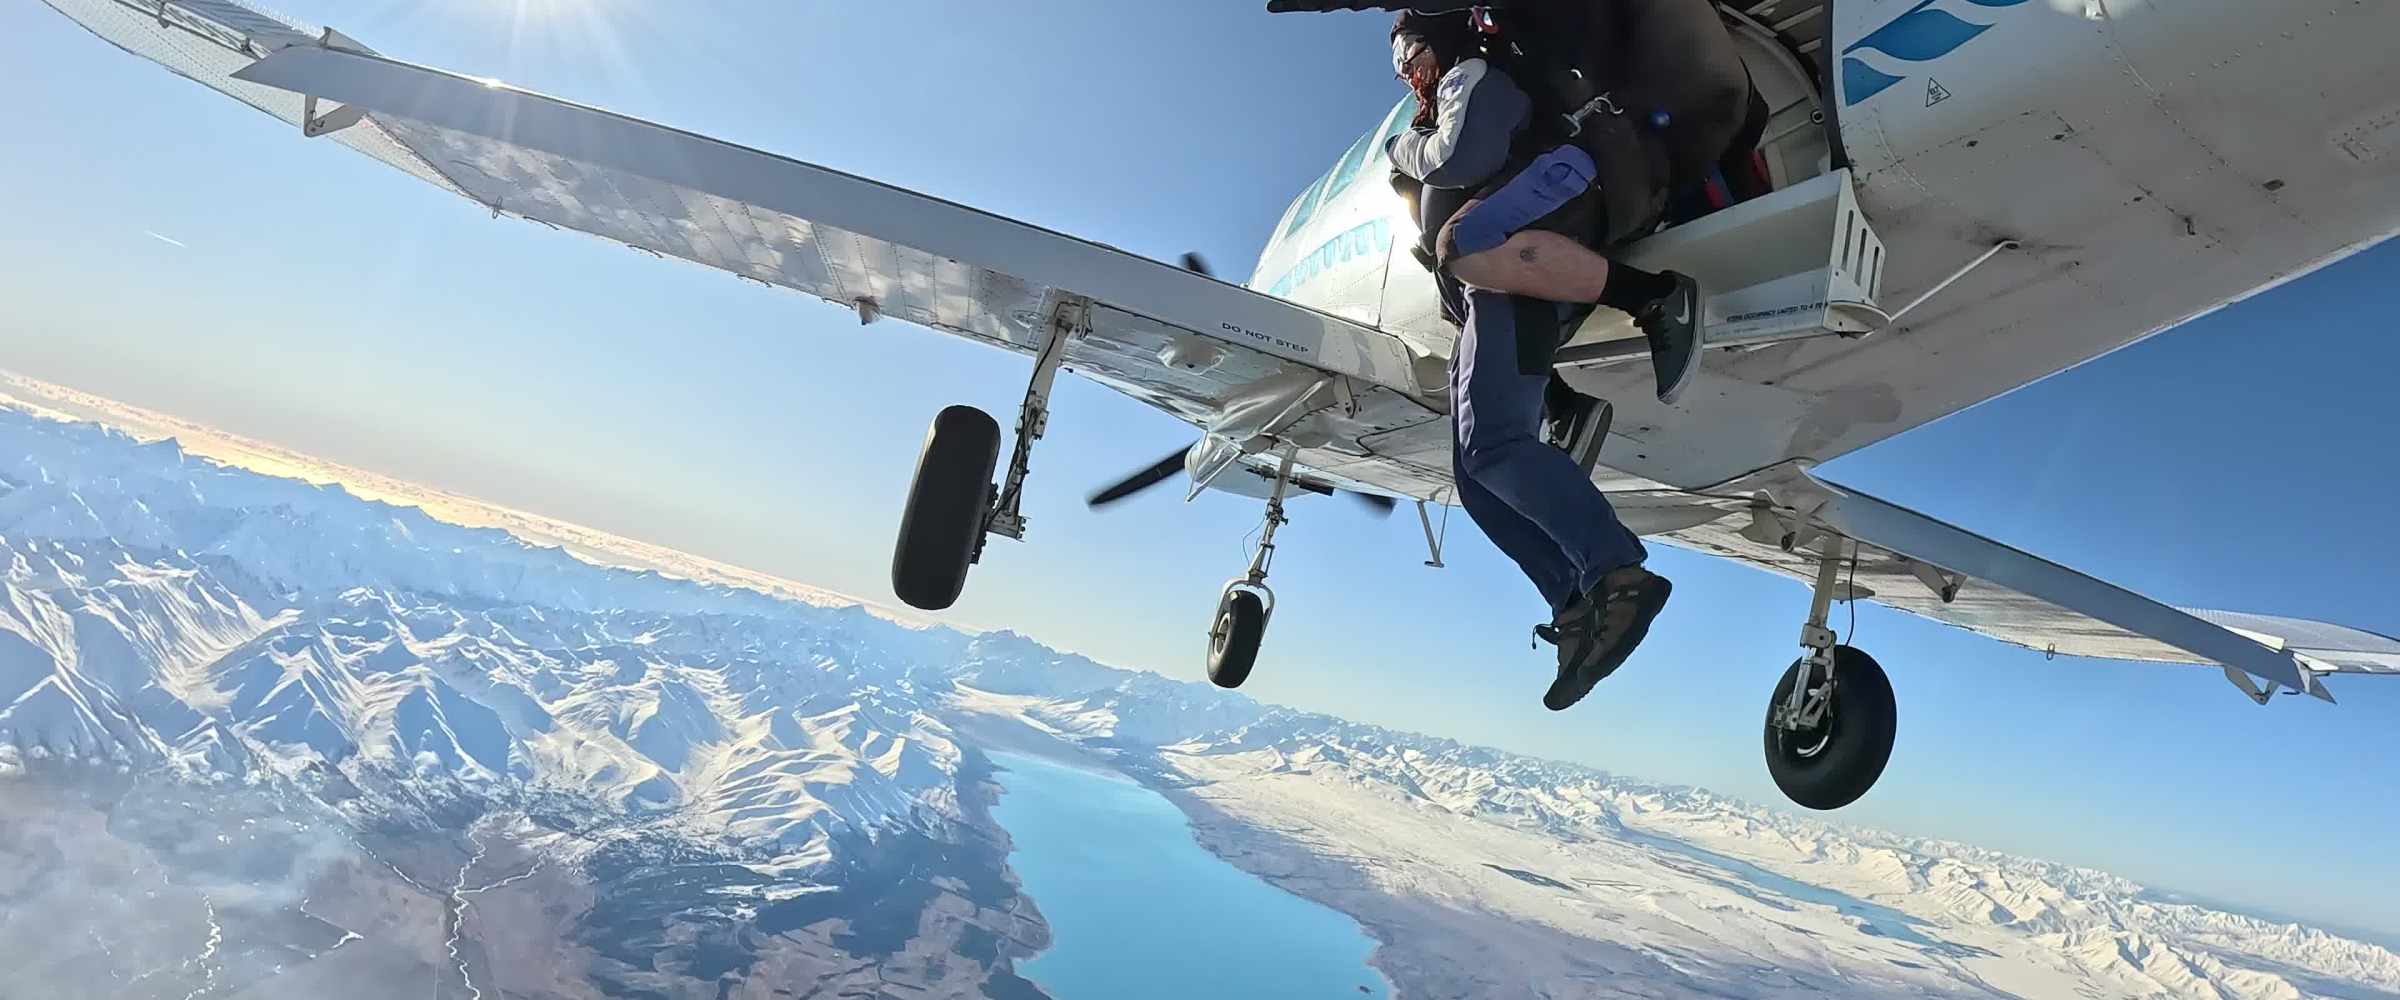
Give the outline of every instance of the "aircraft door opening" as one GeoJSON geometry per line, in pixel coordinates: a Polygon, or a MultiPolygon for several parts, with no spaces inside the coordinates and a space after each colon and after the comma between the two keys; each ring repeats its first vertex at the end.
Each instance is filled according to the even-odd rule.
{"type": "Polygon", "coordinates": [[[1717,6],[1731,28],[1745,64],[1771,115],[1758,146],[1773,188],[1780,190],[1833,170],[1841,160],[1834,123],[1826,97],[1825,56],[1831,24],[1831,0],[1760,0],[1748,4],[1722,3],[1717,6]]]}

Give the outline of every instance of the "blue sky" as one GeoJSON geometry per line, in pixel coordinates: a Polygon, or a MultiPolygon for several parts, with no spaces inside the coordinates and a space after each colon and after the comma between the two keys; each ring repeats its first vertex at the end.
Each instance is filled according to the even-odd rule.
{"type": "MultiPolygon", "coordinates": [[[[816,301],[489,214],[111,50],[38,4],[0,4],[0,81],[11,119],[0,182],[0,366],[345,462],[886,601],[890,535],[926,420],[953,401],[1010,413],[1028,368],[1022,360],[890,322],[869,326],[816,301]]],[[[489,76],[889,181],[1162,258],[1195,249],[1241,274],[1290,198],[1394,102],[1378,17],[1265,18],[1255,4],[949,3],[674,5],[643,0],[285,0],[281,6],[404,59],[489,76]]],[[[2400,363],[2385,302],[2400,283],[2400,248],[2385,247],[2158,338],[1823,467],[1823,474],[2175,603],[2303,615],[2397,633],[2390,382],[2400,363]]],[[[2339,682],[2340,708],[2284,698],[2261,710],[2207,669],[2050,659],[1868,606],[1857,639],[1892,671],[1902,710],[1900,744],[1881,786],[1839,818],[2103,868],[2178,890],[2400,938],[2400,861],[2392,851],[2400,682],[2339,682]]],[[[1462,515],[1452,519],[1448,570],[1426,570],[1414,519],[1374,520],[1349,503],[1297,502],[1273,578],[1283,606],[1249,691],[1265,699],[1779,803],[1759,759],[1759,720],[1806,608],[1801,586],[1659,546],[1654,562],[1678,593],[1640,657],[1571,713],[1539,709],[1550,666],[1525,640],[1538,601],[1462,515]]],[[[1161,490],[1097,515],[1081,507],[1087,489],[1189,440],[1187,427],[1086,383],[1063,379],[1029,496],[1030,542],[995,541],[954,619],[1016,630],[1104,660],[1196,679],[1214,590],[1243,565],[1255,502],[1161,490]]]]}

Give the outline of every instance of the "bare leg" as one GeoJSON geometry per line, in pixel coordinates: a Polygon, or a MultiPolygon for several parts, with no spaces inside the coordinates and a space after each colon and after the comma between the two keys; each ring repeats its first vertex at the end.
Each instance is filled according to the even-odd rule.
{"type": "Polygon", "coordinates": [[[1514,233],[1497,248],[1457,258],[1449,263],[1450,274],[1472,288],[1556,302],[1596,302],[1608,278],[1609,263],[1605,258],[1570,238],[1554,232],[1528,229],[1514,233]]]}

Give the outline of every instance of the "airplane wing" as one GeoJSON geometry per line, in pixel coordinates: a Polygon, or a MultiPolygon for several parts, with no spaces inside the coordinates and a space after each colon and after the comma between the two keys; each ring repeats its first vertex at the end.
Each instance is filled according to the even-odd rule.
{"type": "Polygon", "coordinates": [[[1344,473],[1371,474],[1378,488],[1426,497],[1446,481],[1447,469],[1376,454],[1374,437],[1443,417],[1421,380],[1441,378],[1392,334],[1136,255],[836,171],[485,81],[389,60],[344,35],[267,16],[230,0],[47,0],[48,4],[113,44],[292,124],[301,135],[334,141],[502,214],[583,233],[837,302],[868,321],[888,316],[1021,353],[1035,353],[1048,335],[1052,310],[1076,302],[1088,327],[1066,347],[1064,366],[1204,427],[1242,406],[1246,395],[1327,376],[1342,383],[1310,397],[1333,430],[1329,444],[1303,450],[1298,464],[1342,486],[1360,482],[1344,473]]]}
{"type": "Polygon", "coordinates": [[[2400,639],[2335,624],[2259,614],[2177,608],[1856,490],[1787,471],[1773,484],[1777,497],[1801,498],[1784,505],[1726,497],[1696,502],[1691,494],[1663,491],[1611,493],[1611,500],[1636,530],[1657,529],[1653,538],[1812,583],[1822,553],[1832,551],[1841,562],[1836,600],[1853,596],[2046,654],[2146,662],[2218,665],[2237,688],[2262,703],[2279,688],[2332,701],[2320,677],[2334,673],[2400,674],[2400,639]]]}

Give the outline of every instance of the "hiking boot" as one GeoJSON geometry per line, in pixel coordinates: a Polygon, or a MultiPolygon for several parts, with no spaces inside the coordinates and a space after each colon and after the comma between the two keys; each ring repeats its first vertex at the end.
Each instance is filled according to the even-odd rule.
{"type": "Polygon", "coordinates": [[[1658,399],[1663,403],[1672,404],[1688,385],[1699,366],[1704,302],[1697,282],[1687,275],[1670,271],[1661,275],[1674,281],[1676,290],[1643,306],[1634,313],[1635,325],[1647,338],[1655,374],[1658,399]]]}
{"type": "Polygon", "coordinates": [[[1571,706],[1622,665],[1643,639],[1671,593],[1671,583],[1637,564],[1612,571],[1588,594],[1571,603],[1546,630],[1537,628],[1536,634],[1558,644],[1558,676],[1544,697],[1544,706],[1555,712],[1571,706]]]}

